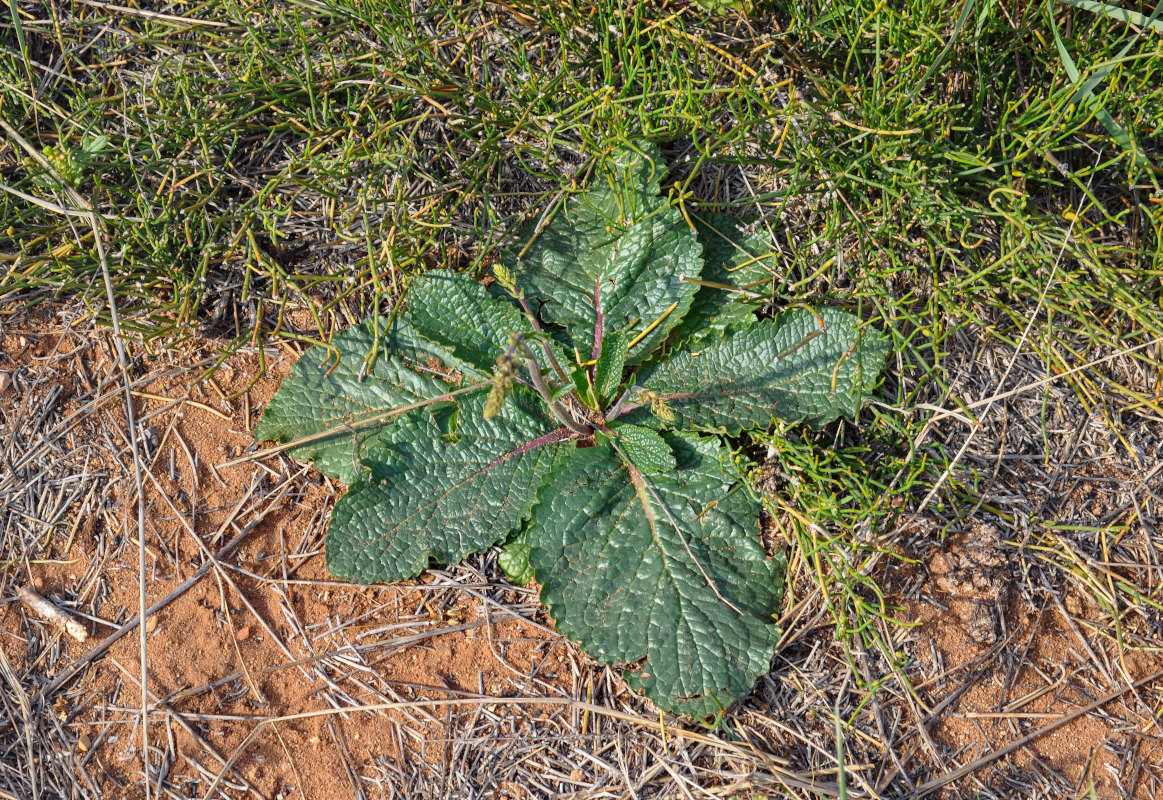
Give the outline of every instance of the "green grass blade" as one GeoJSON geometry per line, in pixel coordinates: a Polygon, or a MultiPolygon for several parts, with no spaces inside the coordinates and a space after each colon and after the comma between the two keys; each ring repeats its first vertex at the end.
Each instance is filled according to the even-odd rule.
{"type": "MultiPolygon", "coordinates": [[[[1131,158],[1135,166],[1144,170],[1157,191],[1159,187],[1153,173],[1153,165],[1125,129],[1113,117],[1092,90],[1114,69],[1137,39],[1137,34],[1122,49],[1116,58],[1112,60],[1079,86],[1072,101],[1086,106],[1100,122],[1111,137],[1131,158]]],[[[1059,33],[1057,25],[1050,21],[1056,47],[1066,72],[1072,83],[1078,84],[1081,80],[1081,73],[1066,47],[1059,33]]],[[[1162,1],[1147,21],[1155,21],[1163,7],[1162,1]]]]}
{"type": "Polygon", "coordinates": [[[975,5],[975,0],[966,0],[952,32],[945,46],[929,66],[910,95],[915,96],[919,94],[927,84],[932,75],[946,59],[958,40],[967,21],[975,5]]]}
{"type": "Polygon", "coordinates": [[[1140,13],[1117,6],[1088,0],[1058,0],[1059,2],[1115,20],[1121,21],[1129,24],[1163,33],[1163,20],[1156,19],[1157,11],[1150,18],[1140,13]]]}
{"type": "Polygon", "coordinates": [[[9,4],[12,22],[23,62],[24,67],[28,77],[30,86],[34,85],[33,75],[26,38],[21,20],[18,11],[17,4],[17,0],[9,0],[9,4]]]}

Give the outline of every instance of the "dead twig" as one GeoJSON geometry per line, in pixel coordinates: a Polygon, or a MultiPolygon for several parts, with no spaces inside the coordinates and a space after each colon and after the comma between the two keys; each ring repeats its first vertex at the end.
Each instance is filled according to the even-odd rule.
{"type": "Polygon", "coordinates": [[[79,642],[85,642],[88,638],[88,632],[80,621],[60,609],[50,601],[28,587],[17,587],[16,596],[43,618],[62,629],[79,642]]]}

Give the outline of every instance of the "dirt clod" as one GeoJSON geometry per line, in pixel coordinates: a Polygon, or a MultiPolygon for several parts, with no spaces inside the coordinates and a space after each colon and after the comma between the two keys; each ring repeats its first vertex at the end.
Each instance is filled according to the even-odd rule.
{"type": "Polygon", "coordinates": [[[973,641],[982,645],[992,645],[997,641],[999,633],[999,613],[1007,598],[1010,581],[1005,567],[1007,562],[997,529],[986,523],[975,523],[970,532],[953,539],[946,550],[935,554],[930,564],[930,571],[936,585],[946,596],[950,607],[964,625],[973,641]]]}

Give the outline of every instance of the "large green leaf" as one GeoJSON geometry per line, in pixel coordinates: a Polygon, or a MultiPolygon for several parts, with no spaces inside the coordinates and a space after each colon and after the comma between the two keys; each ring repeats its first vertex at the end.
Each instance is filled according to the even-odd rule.
{"type": "Polygon", "coordinates": [[[679,461],[679,471],[646,475],[623,461],[609,445],[565,450],[540,503],[535,507],[527,535],[531,562],[559,631],[579,641],[588,653],[605,663],[634,664],[627,680],[662,708],[700,717],[715,713],[750,691],[757,677],[767,671],[778,636],[773,622],[781,597],[783,561],[766,557],[757,537],[759,506],[742,489],[731,491],[733,480],[721,465],[728,454],[716,440],[666,434],[679,461]]]}
{"type": "Polygon", "coordinates": [[[405,405],[436,397],[457,388],[430,371],[433,367],[457,370],[470,367],[447,351],[420,336],[403,320],[370,319],[333,337],[330,349],[318,346],[307,349],[266,408],[255,432],[256,439],[285,442],[334,430],[331,435],[291,449],[290,454],[302,460],[311,460],[322,473],[350,484],[359,472],[362,459],[377,447],[376,440],[396,419],[388,417],[369,425],[364,422],[405,405]]]}
{"type": "Polygon", "coordinates": [[[592,352],[593,331],[597,318],[595,287],[600,284],[600,303],[606,332],[621,331],[634,338],[662,319],[628,354],[626,364],[638,364],[656,348],[687,312],[698,285],[682,279],[701,276],[700,245],[678,210],[658,198],[658,180],[665,171],[656,147],[649,146],[640,152],[624,148],[597,166],[587,191],[566,200],[548,225],[535,239],[532,227],[526,230],[515,249],[504,254],[504,259],[542,320],[556,327],[564,343],[584,353],[592,352]],[[517,257],[531,238],[527,251],[517,257]]]}
{"type": "Polygon", "coordinates": [[[669,407],[673,420],[663,420],[644,407],[631,411],[627,421],[658,424],[668,423],[677,428],[703,427],[720,428],[735,436],[742,430],[768,427],[774,420],[822,425],[842,415],[854,417],[884,367],[889,343],[873,329],[864,328],[858,318],[839,309],[825,308],[817,312],[799,308],[782,314],[773,322],[766,320],[697,351],[684,350],[648,369],[639,382],[655,401],[669,407]]]}
{"type": "Polygon", "coordinates": [[[776,272],[775,260],[769,236],[751,231],[747,226],[750,221],[715,213],[701,212],[693,215],[704,261],[701,277],[704,283],[694,296],[690,310],[675,330],[673,341],[694,346],[720,339],[726,331],[749,327],[756,322],[755,312],[762,304],[763,285],[755,285],[772,277],[776,272]]]}
{"type": "Polygon", "coordinates": [[[530,392],[519,387],[496,417],[483,419],[484,393],[475,393],[460,402],[454,433],[445,433],[424,408],[409,414],[381,438],[381,449],[366,460],[368,470],[335,505],[327,540],[327,567],[337,577],[364,583],[385,582],[412,577],[428,567],[430,559],[452,564],[505,538],[527,516],[562,440],[571,434],[559,431],[530,392]]]}
{"type": "Polygon", "coordinates": [[[532,330],[524,314],[512,304],[491,295],[487,289],[467,275],[444,270],[432,270],[417,279],[409,294],[409,320],[416,330],[429,339],[445,343],[457,357],[470,363],[483,373],[492,372],[498,357],[506,351],[510,333],[532,334],[532,330]]]}

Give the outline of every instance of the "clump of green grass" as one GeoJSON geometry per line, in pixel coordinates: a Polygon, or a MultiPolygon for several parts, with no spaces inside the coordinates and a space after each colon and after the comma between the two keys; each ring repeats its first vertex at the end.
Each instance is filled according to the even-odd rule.
{"type": "MultiPolygon", "coordinates": [[[[631,4],[477,7],[441,2],[416,15],[411,3],[346,1],[257,10],[231,0],[213,0],[186,14],[195,25],[85,9],[68,16],[26,12],[22,21],[33,68],[52,52],[63,52],[62,78],[39,66],[46,91],[30,96],[19,46],[0,54],[0,106],[34,145],[72,153],[90,133],[109,138],[101,158],[88,165],[80,185],[106,213],[111,235],[124,254],[115,278],[127,317],[139,319],[144,332],[171,336],[204,319],[223,295],[249,307],[249,318],[310,294],[324,311],[360,317],[410,271],[469,253],[477,261],[494,245],[489,233],[570,184],[588,153],[640,135],[659,140],[720,135],[720,122],[731,117],[731,138],[744,139],[774,111],[728,52],[701,32],[704,19],[692,11],[662,15],[631,4]],[[308,244],[337,257],[333,270],[287,262],[283,250],[308,244]]],[[[7,195],[2,210],[12,229],[0,243],[14,267],[3,288],[29,295],[83,291],[94,275],[95,260],[60,217],[7,195]]],[[[224,328],[245,336],[247,322],[270,331],[271,324],[226,316],[224,328]]],[[[18,168],[19,188],[29,189],[35,177],[18,168]]]]}
{"type": "MultiPolygon", "coordinates": [[[[787,9],[784,63],[794,64],[809,86],[799,102],[801,136],[790,136],[770,166],[777,174],[802,176],[798,188],[816,193],[816,225],[785,229],[790,296],[838,291],[861,297],[885,322],[899,349],[899,382],[886,387],[885,401],[913,416],[902,423],[894,455],[905,463],[882,473],[883,460],[850,454],[852,470],[841,467],[846,451],[822,459],[808,442],[773,444],[786,473],[798,468],[813,477],[797,489],[797,513],[786,516],[804,555],[819,553],[816,584],[833,599],[838,633],[858,631],[875,617],[892,615],[859,569],[879,547],[864,531],[888,530],[896,489],[912,486],[912,503],[954,464],[938,437],[917,438],[930,414],[912,411],[918,402],[942,404],[954,377],[945,367],[952,336],[962,329],[1036,354],[1050,375],[1061,373],[1083,404],[1113,423],[1120,408],[1157,408],[1157,400],[1141,388],[1073,369],[1104,355],[1125,350],[1158,375],[1148,343],[1163,335],[1160,286],[1163,198],[1157,186],[1163,129],[1163,55],[1158,36],[1141,36],[1122,23],[1065,6],[925,3],[888,7],[877,3],[797,4],[787,9]],[[1098,73],[1105,76],[1086,99],[1079,90],[1098,73]],[[1112,136],[1112,120],[1128,135],[1112,136]]],[[[935,499],[951,524],[981,505],[977,475],[956,469],[935,499]]],[[[963,409],[972,423],[986,409],[963,409]]],[[[764,196],[777,210],[786,197],[764,196]]],[[[890,664],[895,651],[877,641],[890,664]]],[[[958,391],[944,405],[956,408],[958,391]]],[[[876,441],[876,426],[864,433],[876,441]]]]}

